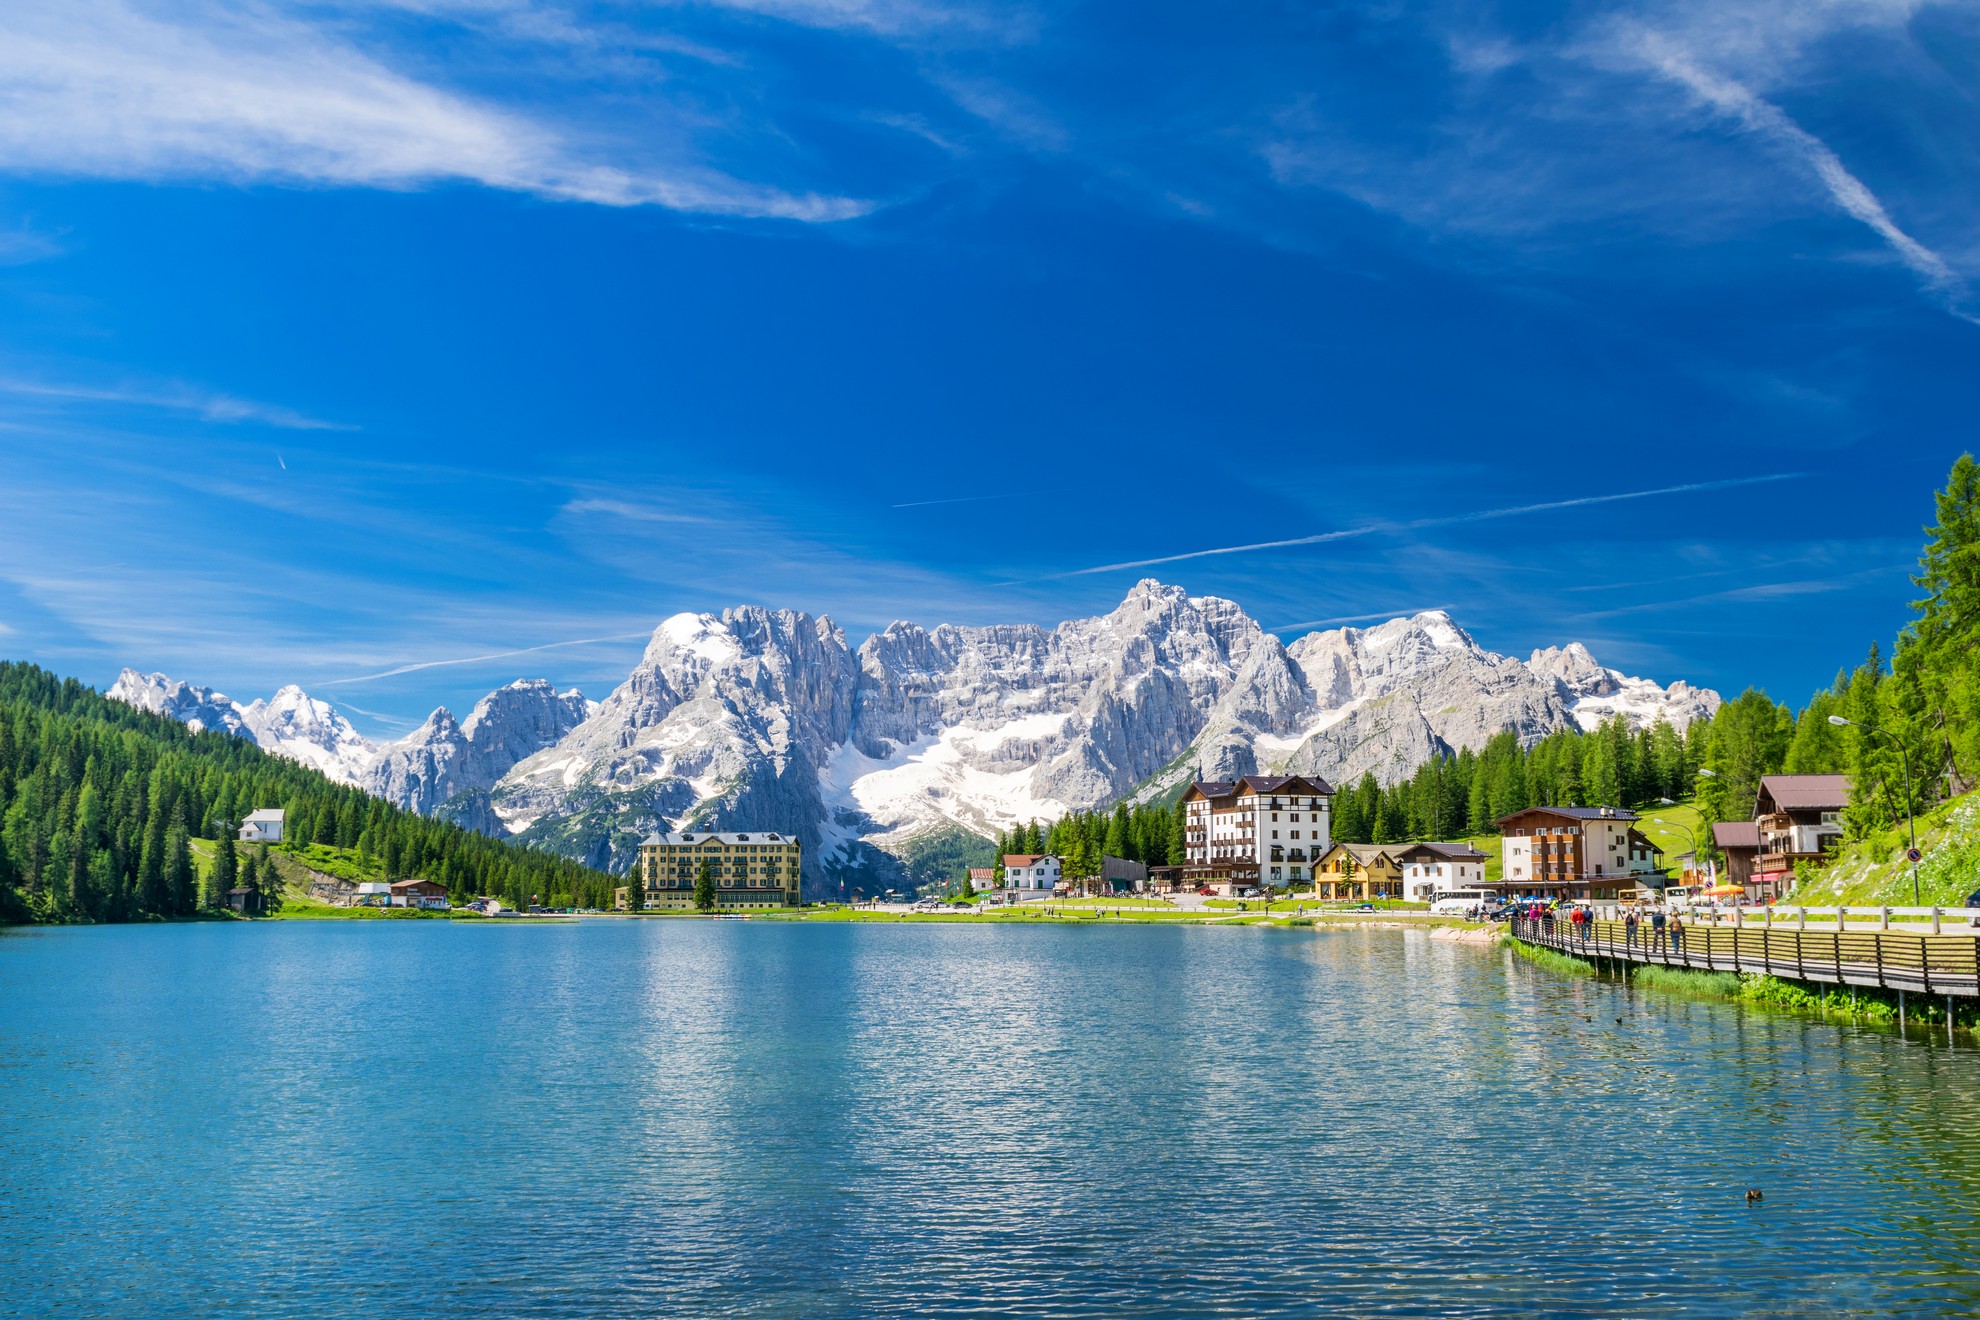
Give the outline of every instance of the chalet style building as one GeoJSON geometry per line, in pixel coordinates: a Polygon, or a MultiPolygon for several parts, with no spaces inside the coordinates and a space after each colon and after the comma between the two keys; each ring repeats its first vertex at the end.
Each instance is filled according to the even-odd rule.
{"type": "Polygon", "coordinates": [[[1423,842],[1406,846],[1394,856],[1402,874],[1402,898],[1411,901],[1433,902],[1438,891],[1477,888],[1484,885],[1486,854],[1462,842],[1423,842]]]}
{"type": "Polygon", "coordinates": [[[1011,891],[1013,901],[1052,898],[1062,880],[1062,863],[1059,857],[1052,855],[1004,855],[1002,861],[1005,873],[1005,884],[1011,891]]]}
{"type": "MultiPolygon", "coordinates": [[[[705,863],[714,881],[716,909],[737,910],[800,906],[800,844],[791,834],[775,832],[682,832],[649,835],[641,844],[635,874],[643,884],[645,908],[693,910],[695,885],[705,863]]],[[[623,905],[627,890],[620,889],[618,898],[623,905]]]]}
{"type": "Polygon", "coordinates": [[[1625,808],[1605,807],[1546,806],[1516,812],[1495,822],[1503,836],[1503,885],[1510,894],[1569,899],[1616,899],[1628,896],[1645,878],[1644,872],[1635,869],[1643,849],[1654,859],[1656,849],[1632,826],[1639,816],[1625,808]]]}
{"type": "Polygon", "coordinates": [[[1749,884],[1754,871],[1755,860],[1759,849],[1759,834],[1757,825],[1751,821],[1716,822],[1712,827],[1713,843],[1724,856],[1727,865],[1721,882],[1742,886],[1749,884]]]}
{"type": "Polygon", "coordinates": [[[1367,900],[1401,897],[1403,880],[1402,868],[1393,855],[1394,845],[1335,842],[1314,868],[1315,896],[1323,900],[1367,900]]]}
{"type": "Polygon", "coordinates": [[[253,811],[243,819],[238,830],[239,842],[279,844],[284,841],[285,823],[285,809],[272,808],[253,811]]]}
{"type": "Polygon", "coordinates": [[[1185,792],[1185,880],[1223,894],[1250,887],[1304,885],[1330,845],[1332,787],[1317,777],[1252,775],[1233,781],[1198,781],[1185,792]]]}
{"type": "Polygon", "coordinates": [[[1781,775],[1763,776],[1757,796],[1753,824],[1757,839],[1752,875],[1746,882],[1748,895],[1763,902],[1784,896],[1793,886],[1796,863],[1818,865],[1826,860],[1828,846],[1840,838],[1843,829],[1841,816],[1849,801],[1850,777],[1841,774],[1781,775]]]}

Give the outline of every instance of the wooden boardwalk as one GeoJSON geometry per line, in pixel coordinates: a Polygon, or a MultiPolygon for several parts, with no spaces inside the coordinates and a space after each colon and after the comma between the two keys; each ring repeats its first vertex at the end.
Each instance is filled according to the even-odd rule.
{"type": "Polygon", "coordinates": [[[1881,931],[1812,931],[1757,925],[1685,925],[1681,946],[1642,923],[1632,945],[1620,920],[1594,921],[1586,938],[1577,938],[1570,922],[1513,921],[1510,932],[1521,940],[1573,956],[1604,962],[1658,965],[1705,971],[1769,975],[1787,980],[1878,988],[1940,996],[1980,997],[1980,935],[1927,935],[1881,931]]]}

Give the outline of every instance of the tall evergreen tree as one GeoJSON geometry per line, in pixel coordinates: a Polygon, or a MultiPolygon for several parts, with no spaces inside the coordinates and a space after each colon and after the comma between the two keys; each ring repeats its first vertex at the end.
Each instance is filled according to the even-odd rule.
{"type": "Polygon", "coordinates": [[[226,910],[229,906],[228,894],[238,882],[239,868],[234,834],[223,827],[215,844],[214,862],[209,875],[206,905],[212,911],[226,910]]]}

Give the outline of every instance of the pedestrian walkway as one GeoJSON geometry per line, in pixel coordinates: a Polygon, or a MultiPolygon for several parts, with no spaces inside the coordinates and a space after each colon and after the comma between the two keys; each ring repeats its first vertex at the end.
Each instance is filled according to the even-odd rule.
{"type": "Polygon", "coordinates": [[[1920,992],[1933,995],[1980,997],[1980,935],[1919,935],[1887,931],[1861,932],[1783,930],[1777,927],[1685,925],[1680,934],[1639,924],[1632,941],[1622,920],[1598,920],[1578,929],[1563,919],[1514,921],[1510,932],[1520,940],[1589,960],[1669,966],[1704,971],[1767,975],[1790,980],[1920,992]]]}

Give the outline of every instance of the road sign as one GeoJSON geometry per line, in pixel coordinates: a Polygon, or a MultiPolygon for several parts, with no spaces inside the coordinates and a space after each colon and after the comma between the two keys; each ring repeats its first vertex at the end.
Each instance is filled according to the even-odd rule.
{"type": "Polygon", "coordinates": [[[1922,858],[1922,854],[1920,850],[1916,848],[1909,848],[1906,854],[1907,860],[1913,863],[1918,863],[1922,858]]]}

